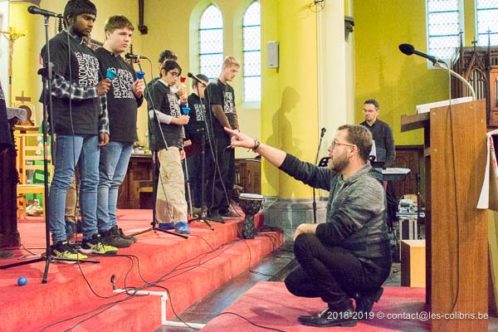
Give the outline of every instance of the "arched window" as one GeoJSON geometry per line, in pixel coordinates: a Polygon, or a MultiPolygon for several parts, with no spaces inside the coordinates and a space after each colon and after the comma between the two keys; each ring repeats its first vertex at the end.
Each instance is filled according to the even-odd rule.
{"type": "Polygon", "coordinates": [[[461,0],[427,0],[426,5],[427,27],[427,44],[428,53],[438,58],[447,60],[452,58],[455,54],[456,48],[460,47],[460,33],[463,29],[462,19],[463,9],[461,0]]]}
{"type": "Polygon", "coordinates": [[[201,73],[207,75],[210,79],[218,77],[221,71],[221,67],[223,62],[223,20],[221,11],[215,5],[209,5],[201,16],[199,32],[200,50],[199,56],[200,70],[201,73]]]}
{"type": "Polygon", "coordinates": [[[476,28],[478,39],[478,45],[482,46],[493,45],[498,45],[498,1],[494,0],[476,0],[476,28]]]}
{"type": "Polygon", "coordinates": [[[254,1],[247,9],[244,15],[242,28],[243,30],[243,67],[244,89],[244,100],[247,102],[259,102],[261,99],[261,13],[260,5],[259,1],[254,1]]]}

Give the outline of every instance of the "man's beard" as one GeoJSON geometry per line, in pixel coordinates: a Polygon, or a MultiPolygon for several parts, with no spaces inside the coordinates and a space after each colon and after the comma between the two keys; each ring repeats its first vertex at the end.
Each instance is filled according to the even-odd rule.
{"type": "Polygon", "coordinates": [[[335,159],[331,159],[331,169],[339,173],[347,167],[349,163],[349,160],[346,158],[339,158],[335,159]]]}

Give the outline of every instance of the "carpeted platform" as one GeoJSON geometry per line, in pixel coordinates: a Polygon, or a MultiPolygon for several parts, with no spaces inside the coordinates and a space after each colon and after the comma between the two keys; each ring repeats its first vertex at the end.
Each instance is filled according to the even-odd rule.
{"type": "MultiPolygon", "coordinates": [[[[238,332],[262,331],[265,329],[253,325],[246,320],[261,326],[283,331],[315,331],[329,330],[333,328],[314,328],[301,325],[297,320],[297,316],[323,310],[326,305],[319,299],[309,299],[296,297],[289,293],[282,282],[260,282],[243,295],[220,315],[208,323],[202,332],[214,332],[233,331],[235,326],[238,332]]],[[[372,308],[377,318],[367,321],[362,321],[352,328],[334,328],[335,330],[346,331],[425,331],[430,329],[429,322],[414,319],[413,315],[427,311],[425,307],[425,289],[421,288],[393,287],[385,287],[383,298],[372,308]]]]}
{"type": "MultiPolygon", "coordinates": [[[[237,237],[242,228],[241,219],[233,219],[224,224],[213,223],[214,232],[202,223],[191,224],[193,234],[186,240],[169,234],[150,232],[138,235],[138,242],[129,248],[121,249],[117,257],[98,257],[100,264],[89,263],[69,265],[58,263],[49,264],[48,284],[40,284],[45,263],[41,262],[0,270],[1,331],[60,331],[72,328],[77,331],[151,331],[161,325],[159,297],[115,295],[112,291],[111,277],[114,276],[116,288],[133,287],[155,291],[170,291],[167,314],[169,320],[174,318],[171,302],[177,314],[199,300],[224,283],[243,272],[282,244],[283,237],[280,232],[262,232],[254,240],[241,240],[237,237]],[[28,284],[22,287],[15,285],[19,276],[27,276],[28,284]]],[[[36,255],[44,251],[44,224],[41,218],[19,223],[22,243],[36,255]]],[[[150,227],[151,210],[119,210],[118,223],[127,234],[150,227]]],[[[24,250],[17,250],[14,258],[0,261],[1,265],[29,258],[30,254],[24,250]]],[[[257,225],[263,221],[256,217],[257,225]]]]}

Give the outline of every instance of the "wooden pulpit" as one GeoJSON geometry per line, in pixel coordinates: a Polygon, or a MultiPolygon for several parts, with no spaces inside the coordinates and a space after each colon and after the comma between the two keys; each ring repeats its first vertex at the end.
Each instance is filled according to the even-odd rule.
{"type": "Polygon", "coordinates": [[[419,128],[424,128],[427,203],[426,218],[427,261],[426,276],[427,301],[433,314],[443,314],[442,319],[431,319],[431,331],[488,331],[487,315],[488,309],[488,256],[487,211],[476,208],[482,184],[486,161],[486,108],[484,100],[434,108],[427,113],[401,117],[401,132],[419,128]]]}

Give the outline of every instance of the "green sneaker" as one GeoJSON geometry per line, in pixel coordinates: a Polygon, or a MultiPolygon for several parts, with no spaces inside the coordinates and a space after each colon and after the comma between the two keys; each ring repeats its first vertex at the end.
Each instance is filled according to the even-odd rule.
{"type": "Polygon", "coordinates": [[[116,255],[118,251],[116,247],[103,243],[101,238],[96,234],[94,234],[91,240],[83,240],[81,247],[77,250],[84,254],[107,255],[116,255]]]}
{"type": "Polygon", "coordinates": [[[51,251],[52,249],[52,257],[54,260],[62,263],[71,264],[88,259],[86,255],[78,252],[73,246],[66,241],[63,242],[61,241],[52,246],[51,251]]]}

